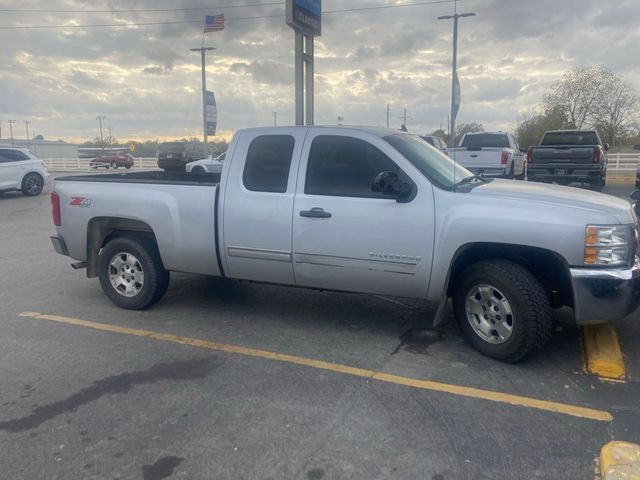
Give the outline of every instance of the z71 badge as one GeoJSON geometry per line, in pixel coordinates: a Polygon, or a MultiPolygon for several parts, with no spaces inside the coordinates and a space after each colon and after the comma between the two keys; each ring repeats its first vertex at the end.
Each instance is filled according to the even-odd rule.
{"type": "Polygon", "coordinates": [[[71,200],[70,205],[73,206],[77,206],[83,208],[90,208],[91,204],[91,200],[90,198],[80,197],[72,197],[71,200]]]}

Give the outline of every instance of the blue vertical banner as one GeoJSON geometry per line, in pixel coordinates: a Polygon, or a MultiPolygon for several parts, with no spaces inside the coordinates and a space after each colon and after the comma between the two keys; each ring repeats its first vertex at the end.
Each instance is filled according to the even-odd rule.
{"type": "Polygon", "coordinates": [[[455,121],[458,113],[461,102],[461,90],[458,75],[456,70],[454,73],[454,87],[453,110],[453,120],[455,121]]]}
{"type": "Polygon", "coordinates": [[[215,136],[216,132],[217,124],[217,107],[214,92],[210,91],[206,91],[205,96],[206,127],[208,137],[209,136],[215,136]]]}

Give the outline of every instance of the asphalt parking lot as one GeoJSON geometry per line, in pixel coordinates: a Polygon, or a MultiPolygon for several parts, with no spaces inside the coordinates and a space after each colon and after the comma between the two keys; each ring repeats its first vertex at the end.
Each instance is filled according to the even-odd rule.
{"type": "MultiPolygon", "coordinates": [[[[174,273],[169,292],[161,302],[146,312],[118,310],[102,293],[98,281],[70,268],[68,259],[54,253],[48,237],[53,231],[49,209],[50,184],[42,196],[30,198],[10,193],[0,196],[0,256],[3,274],[0,278],[0,413],[0,470],[6,479],[369,479],[594,479],[595,461],[602,446],[611,440],[640,441],[640,322],[637,314],[616,325],[627,367],[627,381],[609,383],[584,372],[580,333],[565,310],[557,314],[558,326],[548,347],[523,363],[509,366],[484,357],[468,347],[451,322],[433,329],[434,305],[402,299],[320,292],[220,280],[174,273]]],[[[609,182],[605,192],[626,198],[634,186],[629,182],[609,182]]]]}

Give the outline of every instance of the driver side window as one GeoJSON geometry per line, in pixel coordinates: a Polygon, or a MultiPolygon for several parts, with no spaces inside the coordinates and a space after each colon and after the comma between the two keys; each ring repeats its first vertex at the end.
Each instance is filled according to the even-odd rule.
{"type": "Polygon", "coordinates": [[[339,196],[369,198],[389,198],[388,196],[372,191],[372,184],[376,175],[383,171],[390,171],[401,177],[406,177],[396,164],[386,155],[376,147],[365,141],[348,137],[324,135],[315,138],[311,146],[305,184],[305,194],[315,195],[339,196]]]}

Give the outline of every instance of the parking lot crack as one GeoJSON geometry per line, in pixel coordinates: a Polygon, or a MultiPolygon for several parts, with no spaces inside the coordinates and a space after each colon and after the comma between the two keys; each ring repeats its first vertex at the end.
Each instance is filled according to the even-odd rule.
{"type": "Polygon", "coordinates": [[[180,381],[204,378],[213,371],[216,356],[206,356],[208,357],[183,361],[165,362],[157,364],[148,369],[114,375],[96,381],[91,385],[64,399],[35,408],[31,414],[20,418],[0,422],[0,431],[15,433],[31,430],[56,417],[68,413],[73,413],[80,407],[95,401],[106,395],[120,394],[127,393],[135,386],[169,380],[180,381]]]}

